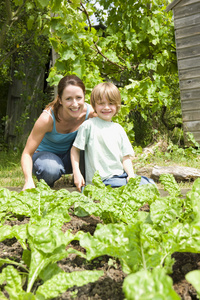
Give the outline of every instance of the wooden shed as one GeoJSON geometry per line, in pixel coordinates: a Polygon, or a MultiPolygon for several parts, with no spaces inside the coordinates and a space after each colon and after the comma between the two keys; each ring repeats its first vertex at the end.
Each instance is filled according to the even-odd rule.
{"type": "Polygon", "coordinates": [[[166,11],[173,10],[175,33],[178,68],[179,74],[179,81],[181,100],[183,123],[184,133],[188,132],[192,133],[196,141],[200,144],[200,0],[175,0],[170,4],[168,5],[166,11]]]}

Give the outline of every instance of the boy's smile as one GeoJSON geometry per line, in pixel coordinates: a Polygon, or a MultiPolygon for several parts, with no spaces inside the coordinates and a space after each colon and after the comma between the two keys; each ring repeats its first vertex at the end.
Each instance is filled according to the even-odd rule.
{"type": "Polygon", "coordinates": [[[116,113],[117,108],[115,104],[110,103],[105,97],[104,95],[102,98],[102,99],[95,103],[95,109],[98,116],[100,118],[103,120],[110,122],[112,121],[112,118],[116,113]]]}

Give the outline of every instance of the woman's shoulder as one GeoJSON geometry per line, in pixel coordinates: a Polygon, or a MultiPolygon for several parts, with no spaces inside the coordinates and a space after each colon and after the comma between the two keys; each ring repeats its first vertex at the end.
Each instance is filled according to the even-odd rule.
{"type": "Polygon", "coordinates": [[[54,113],[52,108],[50,107],[46,108],[42,111],[41,115],[42,114],[49,115],[53,120],[54,116],[54,113]]]}
{"type": "Polygon", "coordinates": [[[43,129],[44,129],[43,127],[45,127],[48,131],[48,129],[51,130],[53,129],[51,128],[53,124],[53,118],[51,114],[51,110],[47,111],[46,110],[42,112],[38,118],[36,122],[37,126],[41,127],[43,129]]]}

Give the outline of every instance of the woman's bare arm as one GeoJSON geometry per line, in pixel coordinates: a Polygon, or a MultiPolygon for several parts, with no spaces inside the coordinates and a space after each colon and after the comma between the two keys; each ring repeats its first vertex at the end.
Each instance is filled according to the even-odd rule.
{"type": "Polygon", "coordinates": [[[28,138],[24,149],[21,158],[21,165],[23,173],[24,173],[25,183],[22,190],[31,189],[29,188],[34,188],[35,186],[32,175],[32,167],[33,169],[32,157],[37,148],[42,140],[46,132],[48,132],[52,130],[53,126],[53,121],[51,117],[51,116],[46,113],[43,112],[37,120],[28,138]]]}

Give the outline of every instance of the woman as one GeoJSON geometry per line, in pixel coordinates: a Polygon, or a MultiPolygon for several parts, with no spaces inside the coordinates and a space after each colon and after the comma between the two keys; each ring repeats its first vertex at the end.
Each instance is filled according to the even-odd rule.
{"type": "Polygon", "coordinates": [[[70,75],[62,78],[58,85],[58,94],[55,100],[48,104],[37,120],[29,136],[21,158],[21,164],[25,179],[25,183],[22,190],[30,189],[35,187],[32,175],[32,173],[37,176],[37,180],[44,179],[48,185],[52,187],[55,181],[59,179],[64,174],[70,174],[72,171],[70,156],[70,151],[80,125],[87,119],[93,116],[93,109],[85,101],[85,86],[81,79],[74,75],[70,75]]]}

